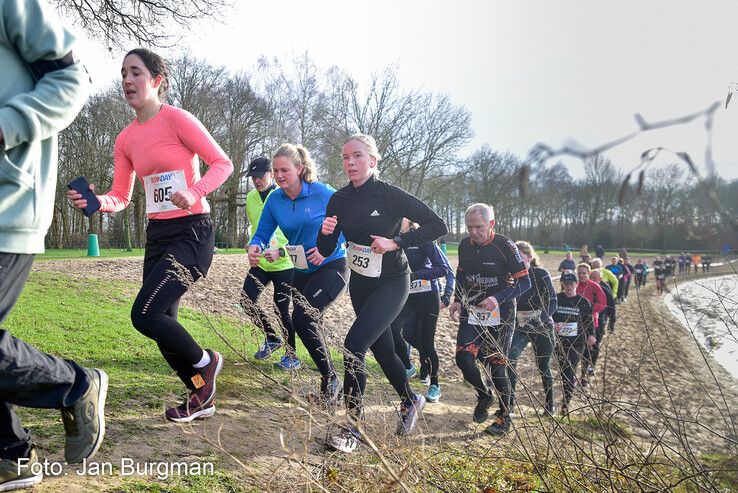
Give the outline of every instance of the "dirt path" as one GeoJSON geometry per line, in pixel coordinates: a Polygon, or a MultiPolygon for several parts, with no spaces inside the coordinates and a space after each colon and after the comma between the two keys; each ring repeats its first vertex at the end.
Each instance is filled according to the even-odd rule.
{"type": "MultiPolygon", "coordinates": [[[[620,307],[617,329],[605,339],[597,376],[587,394],[574,399],[575,414],[586,414],[596,407],[627,423],[646,448],[658,440],[677,442],[683,439],[695,452],[720,451],[726,446],[724,436],[734,435],[738,420],[738,382],[714,362],[708,365],[690,334],[671,315],[649,285],[620,307]]],[[[308,410],[290,400],[287,392],[273,385],[255,371],[233,365],[219,385],[219,411],[214,418],[190,427],[173,426],[163,421],[159,413],[136,417],[109,416],[108,438],[100,453],[101,460],[117,463],[123,456],[141,460],[213,460],[222,468],[235,474],[241,483],[269,491],[304,491],[311,475],[323,479],[328,469],[339,459],[321,446],[333,420],[322,415],[306,420],[308,410]]],[[[382,451],[390,455],[408,445],[422,449],[451,445],[459,448],[492,446],[492,439],[479,433],[482,428],[471,423],[470,417],[475,400],[472,390],[461,382],[461,375],[454,365],[455,328],[444,312],[441,318],[436,341],[442,366],[443,401],[426,407],[420,426],[421,433],[402,443],[394,436],[396,398],[382,375],[370,375],[367,406],[367,425],[382,451]]],[[[242,317],[237,301],[247,266],[246,255],[216,255],[209,276],[184,297],[183,305],[213,313],[242,317]]],[[[525,440],[543,440],[548,431],[534,415],[542,394],[531,351],[527,350],[519,362],[518,412],[522,414],[508,443],[513,447],[525,446],[525,440]]],[[[73,273],[77,276],[140,282],[141,258],[35,262],[34,270],[73,273]]],[[[37,491],[109,491],[121,478],[93,478],[86,476],[44,481],[37,491]]],[[[339,346],[354,316],[346,293],[326,313],[324,323],[331,343],[339,346]]],[[[299,372],[288,384],[298,396],[314,386],[315,376],[309,371],[299,372]]],[[[560,259],[544,257],[544,265],[554,271],[560,259]]]]}

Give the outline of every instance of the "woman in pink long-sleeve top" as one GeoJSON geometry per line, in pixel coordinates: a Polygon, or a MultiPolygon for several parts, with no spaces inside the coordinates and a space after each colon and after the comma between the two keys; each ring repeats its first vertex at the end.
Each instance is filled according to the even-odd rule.
{"type": "MultiPolygon", "coordinates": [[[[174,261],[186,268],[195,280],[206,274],[212,261],[214,242],[214,230],[209,216],[210,208],[205,196],[224,183],[233,170],[232,163],[207,130],[191,113],[163,103],[169,83],[167,65],[160,56],[146,49],[136,49],[129,52],[124,59],[121,72],[124,95],[128,103],[136,111],[136,119],[119,134],[114,147],[114,175],[112,189],[99,197],[102,212],[116,212],[124,209],[130,202],[136,175],[144,186],[148,222],[142,286],[131,310],[132,323],[137,330],[156,341],[163,356],[189,390],[189,395],[181,405],[168,409],[165,414],[170,421],[185,422],[213,415],[216,379],[224,361],[219,353],[201,348],[177,319],[177,309],[180,297],[187,291],[190,282],[174,274],[174,261]],[[204,176],[200,177],[198,155],[209,167],[204,176]]],[[[84,208],[88,202],[76,191],[72,190],[68,194],[75,207],[84,208]]]]}

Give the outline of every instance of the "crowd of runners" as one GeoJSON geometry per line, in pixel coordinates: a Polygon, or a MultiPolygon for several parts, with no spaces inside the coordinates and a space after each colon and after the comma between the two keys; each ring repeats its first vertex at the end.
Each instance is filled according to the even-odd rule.
{"type": "MultiPolygon", "coordinates": [[[[661,288],[667,276],[689,271],[689,264],[709,271],[710,257],[686,256],[633,264],[625,251],[605,262],[601,245],[592,259],[584,246],[579,264],[568,253],[561,265],[558,291],[531,244],[496,234],[494,207],[483,203],[471,204],[465,212],[466,237],[460,242],[455,273],[436,242],[448,233],[444,220],[418,198],[379,178],[381,155],[372,135],[348,135],[341,150],[347,184],[338,190],[318,180],[317,168],[307,148],[286,142],[272,156],[255,158],[247,169],[255,187],[247,196],[249,273],[245,273],[241,300],[266,338],[253,357],[262,360],[285,348],[277,366],[288,371],[302,367],[295,348],[298,337],[321,376],[309,398],[312,405],[333,408],[343,402],[347,418],[327,442],[335,450],[352,453],[361,441],[367,378],[366,355],[370,350],[398,397],[397,435],[412,434],[425,404],[438,402],[442,396],[435,336],[439,317],[448,316],[458,324],[455,362],[478,398],[470,420],[487,423],[493,403],[499,403],[486,432],[499,436],[508,433],[516,410],[516,363],[530,342],[541,376],[545,397],[540,406],[545,415],[566,414],[577,387],[586,387],[594,372],[605,331],[615,331],[618,304],[627,302],[632,279],[637,289],[644,285],[652,269],[661,288]],[[321,316],[347,287],[355,315],[342,344],[343,370],[340,374],[321,333],[321,316]],[[255,302],[271,282],[279,328],[255,302]],[[555,357],[564,387],[557,408],[551,360],[555,357]],[[417,376],[427,389],[416,393],[409,382],[417,376]],[[410,346],[420,354],[419,369],[410,359],[410,346]]],[[[177,318],[179,301],[194,281],[207,274],[213,258],[214,232],[207,196],[224,183],[234,169],[232,163],[202,123],[190,113],[165,103],[170,76],[164,59],[147,49],[135,49],[125,55],[120,72],[123,93],[136,118],[119,134],[114,147],[114,175],[111,190],[95,196],[94,189],[68,191],[69,203],[81,210],[94,206],[101,212],[116,212],[128,207],[137,177],[145,191],[148,226],[141,287],[131,308],[132,327],[153,340],[186,389],[187,398],[164,411],[167,420],[184,423],[214,415],[217,378],[225,363],[219,352],[201,347],[177,318]],[[208,166],[201,177],[199,159],[208,166]]],[[[14,162],[40,162],[34,176],[42,186],[25,188],[21,173],[13,186],[1,181],[0,218],[19,217],[26,195],[30,205],[47,204],[33,227],[13,226],[0,242],[0,319],[5,317],[20,293],[35,253],[43,252],[43,239],[50,220],[56,169],[56,133],[74,118],[89,90],[84,71],[71,55],[70,36],[41,3],[24,13],[15,0],[3,3],[4,24],[18,28],[10,41],[18,43],[4,61],[27,92],[0,85],[0,98],[5,101],[14,94],[31,94],[38,104],[18,98],[11,113],[0,107],[0,141],[5,155],[14,162]],[[35,133],[21,124],[24,118],[37,120],[40,130],[35,133]],[[54,114],[42,119],[43,108],[54,114]],[[48,45],[31,49],[33,42],[48,45]]],[[[0,492],[28,486],[41,480],[40,475],[17,467],[21,460],[38,461],[30,436],[13,411],[13,405],[61,408],[67,437],[65,452],[68,463],[80,462],[96,453],[104,434],[104,406],[108,381],[106,373],[46,355],[2,330],[0,334],[0,492]]]]}

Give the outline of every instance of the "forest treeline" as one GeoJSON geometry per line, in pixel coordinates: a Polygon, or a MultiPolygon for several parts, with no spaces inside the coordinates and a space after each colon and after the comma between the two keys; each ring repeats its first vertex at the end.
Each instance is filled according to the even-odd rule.
{"type": "MultiPolygon", "coordinates": [[[[707,195],[714,192],[732,218],[738,216],[738,180],[727,182],[717,177],[700,184],[683,165],[675,164],[649,168],[639,195],[630,188],[619,205],[618,194],[624,177],[615,164],[600,156],[583,162],[584,176],[575,180],[561,162],[530,166],[527,174],[527,193],[521,195],[521,157],[483,145],[468,155],[468,145],[473,136],[472,115],[447,95],[402,87],[395,69],[388,68],[361,84],[340,68],[320,69],[306,54],[283,65],[279,60],[262,58],[251,70],[235,73],[185,54],[171,61],[170,103],[190,111],[207,127],[234,163],[235,171],[224,185],[208,197],[217,231],[216,241],[219,246],[243,247],[248,226],[244,208],[246,194],[252,186],[245,174],[250,160],[261,155],[270,156],[284,142],[300,143],[309,149],[319,168],[319,179],[337,188],[347,184],[339,151],[347,135],[358,132],[374,135],[383,158],[379,167],[382,178],[405,189],[427,202],[449,223],[449,242],[463,237],[463,211],[473,202],[491,203],[497,211],[497,230],[514,238],[553,247],[602,244],[606,246],[655,249],[717,250],[726,243],[736,246],[738,235],[722,220],[707,195]]],[[[89,220],[71,207],[65,198],[67,182],[81,174],[96,185],[98,194],[110,188],[113,176],[113,147],[117,135],[135,116],[123,98],[119,84],[115,83],[91,97],[75,122],[60,135],[60,166],[54,219],[46,240],[48,248],[72,248],[84,246],[89,232],[97,233],[103,247],[143,246],[145,239],[145,201],[141,185],[137,181],[129,208],[117,214],[94,214],[89,220]]]]}

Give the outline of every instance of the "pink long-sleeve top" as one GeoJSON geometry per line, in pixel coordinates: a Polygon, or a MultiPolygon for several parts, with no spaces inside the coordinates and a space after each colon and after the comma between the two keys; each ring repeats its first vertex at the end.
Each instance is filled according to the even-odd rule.
{"type": "Polygon", "coordinates": [[[233,170],[233,164],[200,121],[187,111],[165,104],[156,116],[144,123],[135,120],[118,135],[114,147],[114,173],[112,189],[105,194],[99,196],[102,212],[117,212],[128,206],[131,198],[135,179],[137,174],[143,185],[145,176],[181,170],[184,174],[187,190],[195,196],[197,202],[188,210],[179,209],[148,214],[149,219],[168,219],[210,212],[210,207],[205,196],[224,183],[233,170]],[[198,156],[210,167],[202,178],[199,171],[198,156]]]}

